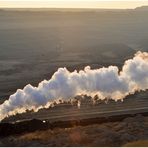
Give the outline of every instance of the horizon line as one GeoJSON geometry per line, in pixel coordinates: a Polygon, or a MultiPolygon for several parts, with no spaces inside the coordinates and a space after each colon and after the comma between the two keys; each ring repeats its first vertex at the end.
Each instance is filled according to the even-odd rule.
{"type": "Polygon", "coordinates": [[[109,10],[115,10],[113,9],[118,10],[133,10],[139,7],[143,7],[148,6],[148,5],[142,5],[137,7],[131,8],[113,8],[105,7],[107,8],[95,7],[1,7],[0,5],[0,9],[97,9],[106,10],[104,9],[109,10]]]}

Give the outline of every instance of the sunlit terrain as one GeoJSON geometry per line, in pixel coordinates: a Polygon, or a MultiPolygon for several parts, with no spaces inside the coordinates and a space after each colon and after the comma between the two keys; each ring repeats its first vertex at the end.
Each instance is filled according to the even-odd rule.
{"type": "Polygon", "coordinates": [[[49,9],[1,9],[0,12],[0,121],[0,146],[121,146],[125,145],[139,144],[134,142],[140,140],[146,145],[147,136],[148,120],[147,122],[148,104],[148,63],[148,32],[147,28],[148,24],[148,6],[132,9],[125,9],[121,10],[107,9],[49,9]],[[38,123],[35,128],[30,128],[35,122],[38,123]],[[4,132],[5,128],[8,131],[4,132]]]}

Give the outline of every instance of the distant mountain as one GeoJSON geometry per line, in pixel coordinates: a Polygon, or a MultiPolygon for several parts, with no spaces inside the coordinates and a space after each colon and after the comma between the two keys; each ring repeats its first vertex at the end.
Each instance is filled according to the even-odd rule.
{"type": "Polygon", "coordinates": [[[32,12],[43,12],[47,11],[60,12],[104,12],[108,11],[115,12],[125,11],[128,9],[113,9],[105,8],[107,9],[103,8],[2,8],[4,9],[0,9],[0,10],[7,11],[13,12],[11,11],[18,12],[22,11],[25,12],[29,12],[27,11],[32,12]]]}
{"type": "Polygon", "coordinates": [[[136,11],[148,11],[148,6],[143,6],[135,8],[136,11]]]}

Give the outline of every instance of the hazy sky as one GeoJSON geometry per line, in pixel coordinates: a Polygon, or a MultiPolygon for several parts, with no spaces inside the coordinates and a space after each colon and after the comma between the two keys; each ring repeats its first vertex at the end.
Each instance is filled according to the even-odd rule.
{"type": "Polygon", "coordinates": [[[148,5],[148,0],[143,1],[141,0],[136,0],[138,1],[132,0],[128,1],[126,0],[122,1],[116,0],[113,1],[109,0],[0,0],[0,7],[8,7],[15,8],[13,7],[20,8],[27,8],[40,7],[44,7],[61,8],[114,8],[118,9],[133,8],[144,5],[148,5]]]}

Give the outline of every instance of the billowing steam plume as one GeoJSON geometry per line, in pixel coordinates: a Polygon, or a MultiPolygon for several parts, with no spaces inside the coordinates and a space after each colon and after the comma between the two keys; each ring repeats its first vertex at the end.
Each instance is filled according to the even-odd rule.
{"type": "Polygon", "coordinates": [[[60,68],[55,72],[50,80],[45,80],[39,83],[38,87],[34,87],[29,84],[25,86],[23,90],[18,89],[16,93],[10,96],[9,100],[5,101],[0,107],[0,120],[10,115],[14,115],[17,113],[21,113],[27,110],[32,110],[36,111],[40,108],[45,108],[50,106],[53,101],[58,101],[58,99],[62,99],[67,101],[75,97],[75,96],[84,94],[92,96],[98,95],[98,98],[103,100],[104,98],[116,100],[122,99],[126,96],[140,90],[144,90],[148,89],[148,52],[137,52],[134,58],[126,61],[125,62],[120,73],[118,67],[114,66],[110,66],[106,68],[103,68],[92,70],[88,65],[85,69],[78,72],[76,71],[70,72],[65,68],[60,68]]]}

